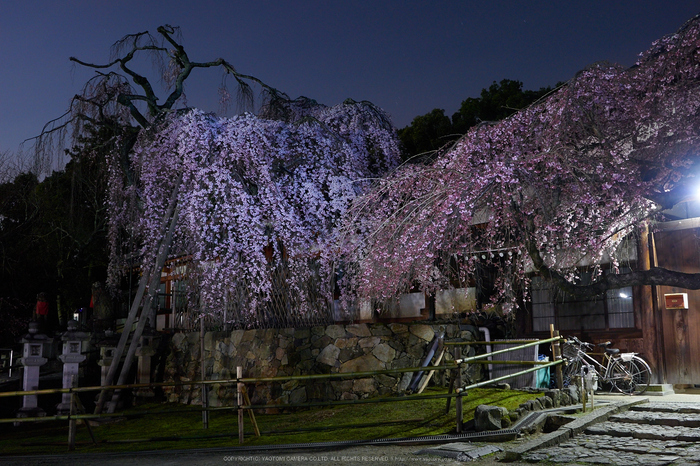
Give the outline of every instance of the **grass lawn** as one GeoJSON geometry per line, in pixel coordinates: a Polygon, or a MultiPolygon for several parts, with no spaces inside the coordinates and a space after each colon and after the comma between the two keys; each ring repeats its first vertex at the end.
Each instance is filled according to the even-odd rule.
{"type": "MultiPolygon", "coordinates": [[[[245,446],[257,445],[390,438],[445,434],[455,431],[455,401],[451,402],[449,414],[445,414],[445,398],[412,401],[360,404],[298,410],[294,413],[276,414],[255,414],[262,436],[255,438],[249,416],[245,417],[245,446]]],[[[239,446],[236,410],[222,410],[210,412],[209,429],[202,428],[202,414],[198,409],[181,405],[152,403],[131,408],[123,412],[126,416],[118,421],[106,423],[91,428],[97,443],[93,444],[86,425],[78,425],[76,440],[76,452],[103,452],[239,446]]],[[[7,455],[61,453],[67,451],[68,421],[48,421],[36,423],[23,423],[18,427],[7,424],[0,425],[0,453],[7,455]]],[[[472,389],[464,399],[464,421],[472,420],[475,407],[481,404],[497,405],[513,410],[523,402],[542,395],[511,390],[487,389],[472,389]]],[[[446,394],[446,389],[433,388],[426,390],[425,395],[446,394]]]]}

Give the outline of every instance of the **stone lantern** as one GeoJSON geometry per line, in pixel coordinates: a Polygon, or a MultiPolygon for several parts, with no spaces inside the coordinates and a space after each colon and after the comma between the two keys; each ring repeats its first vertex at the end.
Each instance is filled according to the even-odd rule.
{"type": "Polygon", "coordinates": [[[113,362],[117,344],[118,342],[118,336],[111,330],[109,329],[105,331],[104,338],[97,343],[100,350],[100,359],[98,360],[98,364],[101,368],[101,385],[105,387],[107,375],[113,362]]]}
{"type": "MultiPolygon", "coordinates": [[[[144,329],[135,353],[138,358],[137,369],[137,383],[142,384],[151,383],[151,368],[152,356],[156,354],[155,346],[156,334],[149,325],[144,329]]],[[[149,398],[156,395],[152,387],[141,387],[136,390],[134,394],[138,397],[149,398]]]]}
{"type": "MultiPolygon", "coordinates": [[[[23,337],[21,341],[23,345],[23,357],[19,359],[23,367],[23,391],[39,390],[40,367],[48,361],[44,356],[44,343],[51,341],[46,335],[39,333],[39,322],[31,322],[28,329],[29,333],[23,337]]],[[[17,417],[40,417],[46,415],[45,411],[38,406],[38,399],[37,395],[23,395],[23,405],[17,413],[17,417]]]]}
{"type": "MultiPolygon", "coordinates": [[[[62,354],[58,357],[63,363],[63,389],[72,388],[78,385],[79,375],[79,364],[86,360],[86,355],[82,354],[82,350],[83,342],[89,340],[89,335],[85,332],[77,331],[78,327],[78,322],[72,320],[67,323],[67,331],[62,335],[63,347],[62,354]]],[[[62,402],[58,404],[57,408],[58,414],[66,414],[70,413],[71,401],[71,393],[62,393],[62,402]]]]}

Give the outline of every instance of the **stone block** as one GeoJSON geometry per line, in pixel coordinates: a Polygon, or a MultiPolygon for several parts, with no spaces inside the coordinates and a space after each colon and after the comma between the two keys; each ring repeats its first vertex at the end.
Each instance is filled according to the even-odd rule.
{"type": "Polygon", "coordinates": [[[375,377],[375,379],[379,385],[385,387],[392,388],[392,389],[396,387],[397,385],[398,379],[395,377],[389,376],[385,374],[380,374],[375,377]]]}
{"type": "Polygon", "coordinates": [[[342,349],[349,348],[353,348],[357,345],[358,341],[358,337],[353,337],[351,338],[340,338],[336,340],[334,344],[339,348],[342,349]]]}
{"type": "Polygon", "coordinates": [[[404,393],[407,389],[412,379],[412,373],[404,373],[402,376],[400,381],[397,387],[397,391],[400,393],[404,393]]]}
{"type": "Polygon", "coordinates": [[[339,372],[343,373],[352,372],[361,372],[381,370],[386,368],[385,364],[370,353],[348,361],[341,364],[339,372]]]}
{"type": "Polygon", "coordinates": [[[346,333],[345,328],[341,325],[331,325],[326,328],[325,333],[327,335],[334,340],[345,337],[346,333]]]}
{"type": "Polygon", "coordinates": [[[300,361],[306,361],[313,358],[310,348],[306,348],[302,349],[299,353],[300,361]]]}
{"type": "Polygon", "coordinates": [[[327,346],[332,343],[333,343],[334,340],[330,337],[329,336],[324,334],[324,335],[315,339],[312,344],[312,347],[317,348],[323,348],[327,346]]]}
{"type": "Polygon", "coordinates": [[[353,380],[343,380],[341,381],[331,381],[330,384],[334,392],[339,395],[344,392],[348,392],[352,390],[353,380]]]}
{"type": "Polygon", "coordinates": [[[245,330],[243,336],[241,340],[241,343],[250,342],[254,341],[256,339],[257,331],[255,330],[245,330]]]}
{"type": "Polygon", "coordinates": [[[281,388],[286,391],[293,390],[298,387],[300,381],[296,380],[290,380],[286,382],[282,384],[281,383],[281,388]]]}
{"type": "Polygon", "coordinates": [[[373,348],[377,346],[381,341],[382,340],[378,337],[367,337],[363,338],[358,339],[358,345],[362,348],[373,348]]]}
{"type": "Polygon", "coordinates": [[[325,347],[320,353],[316,359],[318,363],[324,364],[330,366],[335,366],[338,362],[338,357],[341,350],[336,346],[331,344],[325,347]]]}
{"type": "Polygon", "coordinates": [[[483,405],[479,405],[475,410],[474,420],[475,426],[475,430],[479,432],[482,431],[497,430],[502,428],[502,422],[503,412],[501,408],[497,406],[483,405]]]}
{"type": "Polygon", "coordinates": [[[551,399],[553,407],[560,407],[562,404],[562,398],[560,390],[556,389],[552,389],[550,390],[546,390],[543,395],[551,399]]]}
{"type": "Polygon", "coordinates": [[[306,387],[301,386],[297,388],[291,392],[289,396],[289,400],[290,404],[306,403],[307,399],[306,387]]]}
{"type": "Polygon", "coordinates": [[[432,340],[435,335],[434,330],[430,326],[422,324],[418,324],[409,326],[409,332],[414,335],[423,340],[429,342],[432,340]]]}
{"type": "Polygon", "coordinates": [[[171,344],[176,348],[180,349],[187,338],[187,335],[184,333],[175,333],[172,338],[171,340],[171,344]]]}
{"type": "Polygon", "coordinates": [[[396,355],[396,351],[392,347],[387,344],[382,343],[376,346],[372,351],[372,353],[376,358],[385,363],[388,363],[394,359],[396,355]]]}
{"type": "Polygon", "coordinates": [[[371,332],[366,324],[353,324],[345,326],[347,332],[359,337],[371,337],[371,332]]]}
{"type": "Polygon", "coordinates": [[[388,324],[388,328],[395,334],[403,334],[408,332],[408,326],[404,324],[394,323],[390,323],[392,324],[388,324]]]}
{"type": "Polygon", "coordinates": [[[541,403],[543,409],[549,409],[553,408],[553,405],[552,398],[545,396],[543,396],[536,399],[541,403]]]}
{"type": "Polygon", "coordinates": [[[386,325],[382,324],[374,324],[370,326],[370,331],[373,336],[391,336],[392,332],[386,325]]]}
{"type": "Polygon", "coordinates": [[[288,347],[292,340],[291,338],[281,335],[280,334],[278,341],[278,346],[281,348],[285,349],[288,347]]]}
{"type": "Polygon", "coordinates": [[[230,333],[230,339],[231,345],[236,346],[240,345],[242,339],[245,332],[244,330],[235,330],[230,333]]]}
{"type": "Polygon", "coordinates": [[[353,389],[352,387],[353,392],[360,394],[369,394],[376,391],[375,382],[373,378],[364,378],[362,379],[355,379],[353,382],[353,389]]]}
{"type": "Polygon", "coordinates": [[[405,355],[399,357],[394,359],[391,365],[391,369],[400,369],[412,367],[415,367],[416,365],[413,360],[405,355]]]}

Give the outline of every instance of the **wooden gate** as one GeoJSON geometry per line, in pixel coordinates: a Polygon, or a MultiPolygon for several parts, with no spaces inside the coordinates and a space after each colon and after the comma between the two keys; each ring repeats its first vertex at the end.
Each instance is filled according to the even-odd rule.
{"type": "MultiPolygon", "coordinates": [[[[660,313],[662,340],[661,347],[665,370],[664,382],[674,384],[700,384],[700,291],[696,291],[666,286],[658,286],[656,295],[655,312],[660,313]],[[688,309],[666,309],[664,295],[672,293],[688,293],[688,309]]],[[[672,223],[677,222],[669,222],[664,230],[654,233],[655,253],[657,266],[673,270],[690,273],[700,273],[700,228],[673,229],[672,223]]],[[[683,222],[678,222],[678,227],[683,228],[683,222]]]]}

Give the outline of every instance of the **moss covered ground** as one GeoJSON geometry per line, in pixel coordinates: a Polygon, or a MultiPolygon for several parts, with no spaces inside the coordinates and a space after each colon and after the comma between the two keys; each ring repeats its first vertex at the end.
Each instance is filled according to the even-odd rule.
{"type": "MultiPolygon", "coordinates": [[[[413,401],[346,405],[333,407],[302,409],[289,413],[268,414],[256,413],[256,419],[262,435],[255,438],[249,416],[245,417],[245,445],[259,445],[408,437],[443,434],[454,432],[456,424],[454,399],[446,415],[446,399],[425,399],[413,401]]],[[[201,411],[195,407],[172,404],[150,403],[124,410],[124,416],[113,422],[103,422],[88,429],[83,423],[77,427],[76,452],[105,452],[238,446],[237,413],[232,410],[215,410],[210,413],[208,429],[203,429],[201,411]],[[90,430],[94,436],[96,443],[91,439],[90,430]]],[[[0,451],[4,455],[61,453],[67,451],[68,425],[67,421],[48,421],[36,423],[24,423],[16,428],[9,424],[0,425],[0,451]]],[[[464,399],[464,422],[472,420],[475,407],[481,404],[496,405],[514,409],[527,400],[538,397],[542,393],[528,393],[519,391],[483,388],[471,390],[464,399]]],[[[445,389],[432,388],[425,391],[426,396],[445,394],[445,389]]]]}

